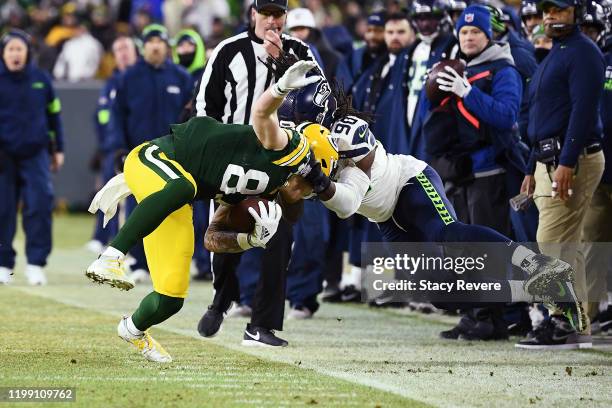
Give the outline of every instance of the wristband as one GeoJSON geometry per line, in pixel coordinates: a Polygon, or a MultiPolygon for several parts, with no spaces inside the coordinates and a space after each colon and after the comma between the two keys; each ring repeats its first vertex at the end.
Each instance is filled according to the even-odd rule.
{"type": "Polygon", "coordinates": [[[272,96],[278,99],[284,98],[289,92],[288,90],[282,90],[278,85],[278,83],[276,83],[271,87],[270,92],[272,96]]]}
{"type": "Polygon", "coordinates": [[[253,248],[253,246],[250,242],[250,234],[242,233],[238,233],[237,236],[237,240],[238,244],[241,249],[246,250],[253,248]]]}

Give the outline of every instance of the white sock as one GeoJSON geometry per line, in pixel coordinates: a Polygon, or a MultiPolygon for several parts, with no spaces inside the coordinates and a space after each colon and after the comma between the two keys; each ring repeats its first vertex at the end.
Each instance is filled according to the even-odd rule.
{"type": "Polygon", "coordinates": [[[511,302],[526,302],[530,303],[535,301],[533,296],[526,292],[523,287],[523,281],[517,280],[509,280],[508,282],[510,287],[511,295],[511,302]]]}
{"type": "Polygon", "coordinates": [[[519,245],[515,250],[512,255],[512,264],[515,266],[520,267],[523,260],[529,256],[533,256],[537,254],[525,246],[519,245]]]}
{"type": "Polygon", "coordinates": [[[136,337],[140,337],[144,332],[136,328],[132,320],[132,317],[129,317],[126,321],[126,327],[129,333],[134,336],[136,337]]]}
{"type": "Polygon", "coordinates": [[[104,251],[102,254],[104,256],[118,258],[116,257],[122,258],[126,255],[117,249],[110,246],[108,246],[104,251]]]}
{"type": "Polygon", "coordinates": [[[355,266],[351,266],[351,279],[353,283],[353,284],[357,290],[361,290],[361,276],[362,272],[361,267],[355,266]]]}

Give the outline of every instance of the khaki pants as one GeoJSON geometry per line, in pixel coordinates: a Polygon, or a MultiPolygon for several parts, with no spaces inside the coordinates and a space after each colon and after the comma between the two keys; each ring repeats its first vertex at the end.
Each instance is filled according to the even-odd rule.
{"type": "MultiPolygon", "coordinates": [[[[566,201],[550,197],[552,190],[552,177],[555,170],[551,167],[549,172],[546,165],[538,162],[535,173],[535,202],[539,211],[539,224],[537,234],[538,244],[542,253],[561,259],[567,262],[574,268],[576,275],[575,291],[580,299],[587,299],[584,252],[580,249],[582,231],[586,215],[595,191],[600,181],[604,169],[605,159],[602,151],[588,155],[580,155],[578,163],[578,170],[572,183],[573,195],[566,201]]],[[[582,305],[586,308],[586,304],[582,305]]]]}
{"type": "Polygon", "coordinates": [[[595,192],[586,214],[582,234],[583,248],[585,260],[586,278],[586,285],[588,300],[587,314],[592,319],[598,312],[599,302],[607,298],[607,274],[612,256],[612,184],[599,184],[595,192]]]}

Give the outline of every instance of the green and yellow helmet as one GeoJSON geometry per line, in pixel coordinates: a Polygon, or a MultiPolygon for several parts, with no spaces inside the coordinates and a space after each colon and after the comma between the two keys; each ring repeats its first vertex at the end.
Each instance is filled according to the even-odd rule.
{"type": "Polygon", "coordinates": [[[338,161],[339,156],[336,142],[334,140],[330,135],[330,131],[325,127],[319,124],[311,122],[306,122],[297,126],[296,131],[297,131],[304,136],[310,145],[311,150],[315,157],[321,164],[322,171],[329,177],[331,175],[338,161]]]}

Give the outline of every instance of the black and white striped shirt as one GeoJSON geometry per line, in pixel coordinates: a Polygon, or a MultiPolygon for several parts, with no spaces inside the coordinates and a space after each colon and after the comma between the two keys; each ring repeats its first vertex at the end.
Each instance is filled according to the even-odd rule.
{"type": "MultiPolygon", "coordinates": [[[[256,37],[252,31],[248,31],[229,38],[221,42],[215,49],[205,68],[196,100],[197,116],[207,116],[212,117],[224,123],[251,124],[251,109],[255,101],[274,81],[273,75],[269,70],[260,60],[265,61],[268,55],[263,46],[263,40],[256,37]]],[[[281,37],[284,51],[295,54],[299,59],[315,60],[308,45],[296,38],[283,34],[281,37]]]]}

